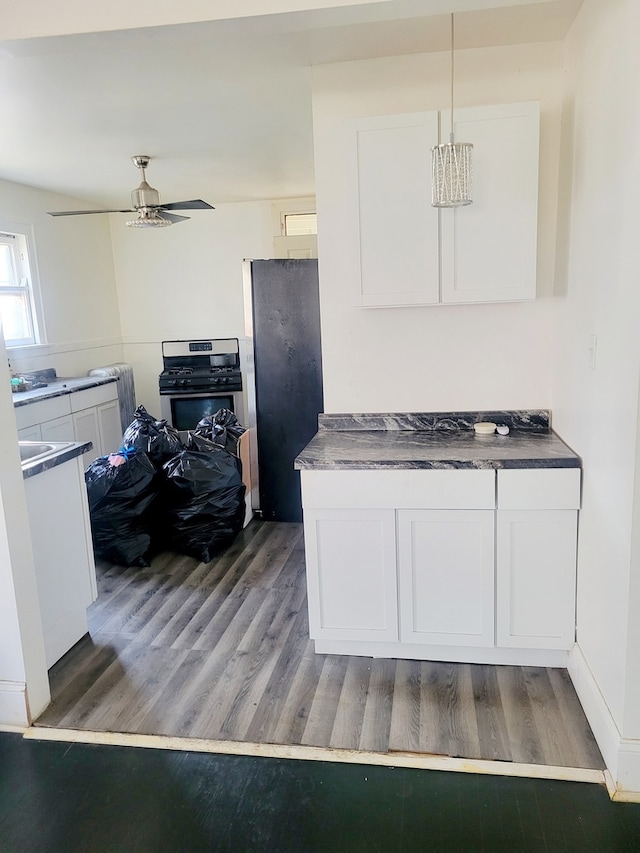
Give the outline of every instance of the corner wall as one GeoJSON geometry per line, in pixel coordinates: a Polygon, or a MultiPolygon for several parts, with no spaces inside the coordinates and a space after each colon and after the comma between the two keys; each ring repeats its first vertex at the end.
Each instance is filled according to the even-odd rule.
{"type": "Polygon", "coordinates": [[[638,145],[640,141],[640,65],[636,40],[640,29],[640,8],[636,0],[614,0],[608,3],[586,0],[566,40],[566,95],[564,115],[568,177],[563,207],[570,210],[570,226],[560,230],[570,235],[567,265],[567,298],[560,307],[553,343],[552,372],[552,401],[555,428],[582,458],[584,469],[578,557],[577,622],[578,651],[572,665],[572,675],[608,765],[620,787],[640,793],[640,639],[637,626],[640,618],[640,586],[638,438],[640,355],[638,320],[640,313],[640,213],[638,145]],[[591,335],[597,335],[596,366],[590,366],[588,351],[591,335]]]}
{"type": "Polygon", "coordinates": [[[44,334],[46,343],[42,346],[13,349],[10,353],[12,369],[16,372],[54,366],[60,376],[83,375],[91,368],[122,359],[119,310],[116,291],[108,216],[95,216],[55,218],[47,215],[46,211],[55,210],[83,209],[88,203],[0,180],[0,219],[33,227],[36,256],[33,260],[39,279],[41,300],[45,323],[44,334]]]}

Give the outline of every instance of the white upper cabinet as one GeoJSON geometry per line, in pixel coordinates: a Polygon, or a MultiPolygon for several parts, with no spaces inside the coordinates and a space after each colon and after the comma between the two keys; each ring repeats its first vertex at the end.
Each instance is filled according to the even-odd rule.
{"type": "Polygon", "coordinates": [[[536,292],[537,219],[539,142],[539,106],[536,102],[456,110],[454,128],[456,141],[473,143],[473,204],[464,207],[441,210],[442,260],[442,302],[447,303],[489,302],[534,299],[536,292]]]}
{"type": "Polygon", "coordinates": [[[346,262],[356,281],[355,303],[364,307],[426,305],[526,300],[535,298],[536,278],[539,134],[539,103],[524,103],[455,110],[455,139],[473,143],[473,204],[460,208],[439,210],[431,206],[431,147],[448,138],[448,115],[438,111],[351,119],[344,125],[347,166],[345,201],[347,207],[346,262]]]}
{"type": "Polygon", "coordinates": [[[412,114],[361,118],[350,121],[347,128],[350,159],[348,178],[350,185],[345,187],[351,233],[346,238],[352,254],[352,266],[357,282],[357,303],[366,306],[437,304],[439,300],[439,252],[438,211],[432,207],[429,161],[431,147],[438,142],[438,111],[412,114]]]}

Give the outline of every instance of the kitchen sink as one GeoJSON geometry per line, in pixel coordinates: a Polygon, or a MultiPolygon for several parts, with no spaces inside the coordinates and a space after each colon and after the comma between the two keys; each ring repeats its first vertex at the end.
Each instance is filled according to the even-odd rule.
{"type": "Polygon", "coordinates": [[[66,449],[75,443],[70,441],[64,442],[41,442],[24,440],[19,442],[20,457],[23,467],[27,464],[37,462],[54,455],[59,452],[66,449]]]}

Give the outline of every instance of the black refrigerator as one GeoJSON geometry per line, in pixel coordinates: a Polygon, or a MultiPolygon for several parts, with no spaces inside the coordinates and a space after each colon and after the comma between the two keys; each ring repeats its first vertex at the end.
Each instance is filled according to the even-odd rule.
{"type": "Polygon", "coordinates": [[[317,259],[313,259],[247,260],[244,265],[244,284],[246,331],[246,379],[248,402],[248,425],[252,430],[252,476],[254,483],[252,494],[253,505],[265,520],[298,522],[302,520],[300,476],[293,466],[295,458],[317,431],[318,414],[323,411],[320,319],[317,259]]]}

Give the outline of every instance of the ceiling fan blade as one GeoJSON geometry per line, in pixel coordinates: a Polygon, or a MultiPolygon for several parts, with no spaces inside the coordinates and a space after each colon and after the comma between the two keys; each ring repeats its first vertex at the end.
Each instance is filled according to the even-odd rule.
{"type": "Polygon", "coordinates": [[[47,212],[50,216],[60,216],[83,215],[93,214],[114,213],[128,213],[136,211],[130,208],[128,209],[98,210],[63,211],[47,212]]]}
{"type": "Polygon", "coordinates": [[[185,210],[208,209],[214,209],[213,206],[199,199],[191,200],[162,204],[161,207],[164,210],[185,210]]]}
{"type": "Polygon", "coordinates": [[[172,223],[176,223],[181,221],[190,219],[190,217],[182,216],[170,213],[166,213],[164,209],[159,209],[155,211],[155,215],[160,218],[170,221],[172,223]]]}

